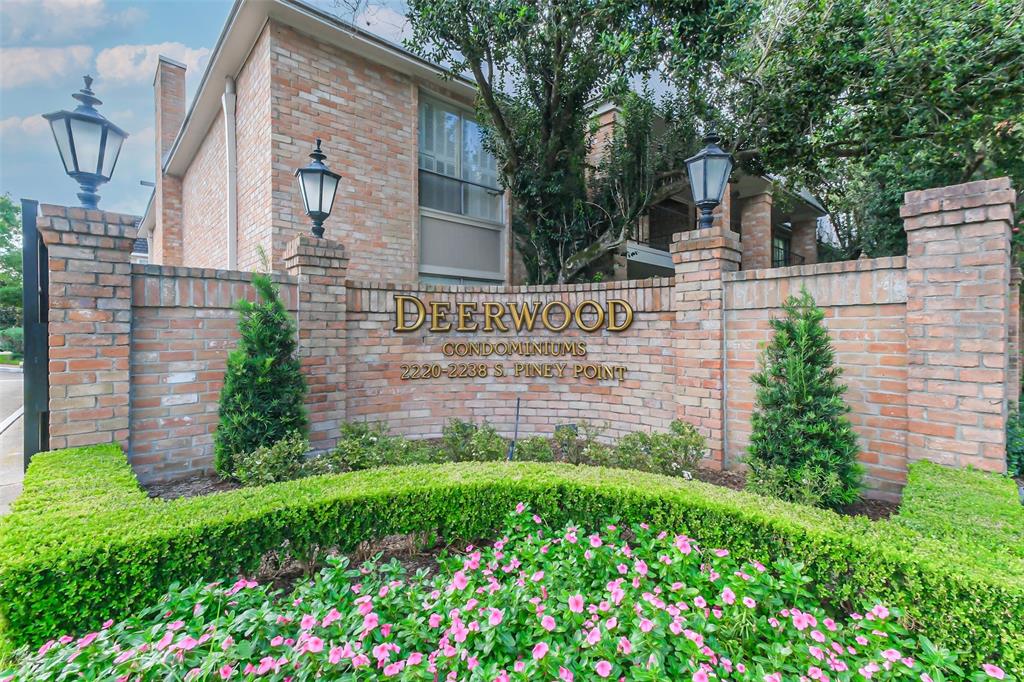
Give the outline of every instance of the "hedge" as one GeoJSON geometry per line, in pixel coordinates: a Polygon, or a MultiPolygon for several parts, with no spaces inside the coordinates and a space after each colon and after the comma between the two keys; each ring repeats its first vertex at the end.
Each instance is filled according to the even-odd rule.
{"type": "Polygon", "coordinates": [[[948,648],[969,652],[971,662],[992,661],[1020,676],[1024,670],[1024,561],[1013,555],[926,535],[902,523],[874,523],[701,483],[635,472],[558,464],[466,463],[378,469],[311,478],[187,499],[150,500],[137,484],[119,448],[104,446],[39,454],[33,459],[22,495],[10,516],[0,519],[0,615],[5,636],[16,645],[36,645],[56,635],[97,627],[106,618],[118,618],[158,599],[172,584],[254,571],[265,552],[283,549],[300,557],[318,545],[351,551],[358,542],[389,534],[434,531],[447,538],[481,538],[499,528],[506,511],[523,500],[556,525],[573,519],[587,524],[614,516],[627,523],[648,520],[762,562],[784,555],[802,563],[819,597],[837,606],[860,607],[868,598],[904,608],[909,626],[948,648]]]}

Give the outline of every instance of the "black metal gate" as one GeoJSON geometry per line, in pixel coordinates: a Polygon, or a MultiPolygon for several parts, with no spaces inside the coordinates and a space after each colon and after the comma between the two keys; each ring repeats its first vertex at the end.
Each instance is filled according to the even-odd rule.
{"type": "Polygon", "coordinates": [[[26,469],[33,454],[48,449],[49,436],[48,409],[49,390],[48,381],[48,261],[47,248],[37,228],[38,202],[30,200],[22,200],[23,254],[24,271],[23,290],[24,318],[24,363],[23,367],[24,391],[24,464],[26,469]]]}

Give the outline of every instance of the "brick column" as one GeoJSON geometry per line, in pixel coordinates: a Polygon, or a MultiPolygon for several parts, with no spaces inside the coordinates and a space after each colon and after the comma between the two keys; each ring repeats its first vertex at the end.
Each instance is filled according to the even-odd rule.
{"type": "Polygon", "coordinates": [[[186,66],[160,55],[154,80],[156,154],[156,183],[153,207],[155,222],[152,238],[152,263],[168,265],[183,265],[182,191],[181,179],[163,173],[163,163],[174,142],[185,117],[185,82],[186,66]]]}
{"type": "Polygon", "coordinates": [[[127,447],[129,422],[129,344],[131,321],[131,274],[130,253],[137,230],[137,217],[78,208],[45,205],[40,207],[39,230],[47,244],[49,257],[49,371],[50,449],[117,442],[127,447]]]}
{"type": "MultiPolygon", "coordinates": [[[[712,228],[719,228],[730,229],[732,209],[732,191],[733,187],[732,183],[727,182],[723,194],[722,200],[715,208],[712,213],[713,219],[712,228]]],[[[699,217],[699,209],[698,211],[698,219],[699,217]]]]}
{"type": "Polygon", "coordinates": [[[1022,270],[1018,267],[1012,267],[1010,277],[1009,300],[1009,377],[1007,383],[1007,398],[1010,403],[1018,404],[1020,396],[1021,368],[1021,344],[1020,340],[1021,323],[1020,291],[1022,280],[1022,270]]]}
{"type": "Polygon", "coordinates": [[[813,218],[793,219],[792,226],[791,247],[794,254],[800,257],[795,264],[803,264],[808,265],[817,263],[817,219],[813,218]]]}
{"type": "Polygon", "coordinates": [[[335,241],[300,234],[286,246],[284,260],[288,273],[297,278],[298,300],[296,313],[299,338],[299,354],[309,388],[307,403],[311,423],[310,442],[315,449],[332,448],[340,434],[340,427],[346,417],[346,364],[345,342],[346,293],[345,278],[348,260],[343,246],[335,241]]]}
{"type": "Polygon", "coordinates": [[[724,373],[724,294],[723,273],[738,270],[741,256],[739,239],[727,226],[675,234],[671,249],[675,266],[674,308],[676,315],[673,331],[676,360],[676,386],[677,418],[694,424],[708,440],[712,468],[724,467],[725,378],[724,373]]]}
{"type": "Polygon", "coordinates": [[[771,248],[772,226],[771,219],[773,200],[771,193],[766,192],[741,199],[742,270],[751,270],[771,267],[771,248]]]}
{"type": "Polygon", "coordinates": [[[1015,196],[1007,178],[906,193],[901,211],[908,237],[907,282],[908,401],[908,460],[929,459],[943,464],[1005,471],[1005,428],[1007,413],[1007,384],[1010,379],[1010,232],[1015,196]]]}

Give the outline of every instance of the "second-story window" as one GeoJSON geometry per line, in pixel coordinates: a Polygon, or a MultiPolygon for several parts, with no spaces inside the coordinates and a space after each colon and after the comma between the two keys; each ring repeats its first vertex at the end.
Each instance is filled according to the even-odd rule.
{"type": "Polygon", "coordinates": [[[419,107],[419,201],[421,212],[421,275],[435,279],[439,277],[470,278],[486,281],[504,280],[504,195],[499,185],[496,160],[484,147],[481,127],[467,112],[457,107],[426,95],[421,95],[419,107]]]}

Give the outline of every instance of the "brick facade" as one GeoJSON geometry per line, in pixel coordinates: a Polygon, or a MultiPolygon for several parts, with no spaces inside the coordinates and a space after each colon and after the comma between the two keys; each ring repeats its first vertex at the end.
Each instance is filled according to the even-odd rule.
{"type": "MultiPolygon", "coordinates": [[[[742,247],[735,233],[723,227],[677,234],[673,246],[675,278],[543,287],[442,287],[350,279],[351,253],[338,241],[298,236],[283,251],[288,274],[276,276],[299,328],[300,354],[310,387],[311,438],[317,449],[331,446],[344,419],[386,422],[397,434],[435,437],[449,418],[488,420],[506,435],[513,431],[516,398],[522,399],[520,434],[550,434],[557,424],[587,422],[603,425],[608,438],[640,429],[664,430],[675,417],[695,424],[709,441],[708,467],[737,467],[748,441],[754,394],[750,381],[762,345],[770,338],[768,322],[788,295],[806,287],[823,309],[846,385],[871,495],[896,498],[904,481],[907,462],[924,457],[946,464],[1004,470],[1003,441],[1008,402],[1019,392],[1019,294],[1010,286],[1020,278],[1010,267],[1009,225],[1014,195],[1005,179],[908,194],[905,209],[909,246],[908,257],[739,271],[742,247]],[[395,294],[414,295],[425,301],[531,303],[627,300],[635,311],[634,324],[622,332],[536,329],[528,333],[395,331],[395,294]],[[454,357],[444,351],[446,341],[586,341],[585,356],[454,357]],[[615,365],[626,370],[616,378],[494,376],[494,365],[534,361],[615,365]],[[488,366],[488,378],[402,379],[403,365],[460,362],[488,366]]],[[[235,342],[234,300],[253,296],[250,272],[128,265],[133,217],[43,206],[40,227],[51,248],[51,447],[114,441],[128,444],[132,461],[142,479],[170,478],[210,466],[217,405],[227,351],[235,342]]]]}
{"type": "Polygon", "coordinates": [[[152,242],[151,256],[156,262],[174,265],[182,263],[184,257],[182,223],[182,192],[181,179],[161,172],[164,160],[171,148],[185,118],[186,99],[185,66],[160,56],[154,81],[156,156],[156,182],[152,209],[155,214],[155,225],[152,242]]]}
{"type": "Polygon", "coordinates": [[[742,233],[742,269],[747,270],[752,270],[771,267],[772,261],[771,255],[772,217],[773,196],[768,192],[742,198],[740,202],[742,233]]]}

